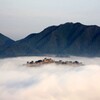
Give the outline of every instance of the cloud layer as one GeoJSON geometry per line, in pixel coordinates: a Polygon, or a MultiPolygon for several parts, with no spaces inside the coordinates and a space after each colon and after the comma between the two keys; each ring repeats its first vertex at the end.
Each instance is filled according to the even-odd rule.
{"type": "Polygon", "coordinates": [[[53,59],[60,60],[58,59],[69,60],[77,60],[81,61],[87,65],[78,67],[65,66],[61,66],[63,65],[58,66],[54,64],[48,65],[47,65],[40,67],[32,68],[24,66],[22,65],[27,62],[26,61],[42,59],[44,57],[21,57],[17,58],[13,58],[5,59],[0,60],[0,100],[100,100],[100,94],[99,96],[100,90],[100,79],[99,81],[100,75],[100,62],[99,64],[100,58],[78,58],[74,57],[68,58],[55,58],[53,59]]]}

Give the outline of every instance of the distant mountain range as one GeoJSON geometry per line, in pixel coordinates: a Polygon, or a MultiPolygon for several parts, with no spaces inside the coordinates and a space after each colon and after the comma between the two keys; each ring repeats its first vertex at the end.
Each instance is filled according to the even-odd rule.
{"type": "Polygon", "coordinates": [[[0,57],[8,57],[25,56],[31,56],[48,55],[65,56],[71,56],[69,55],[78,56],[100,56],[100,27],[99,27],[95,25],[89,25],[91,26],[84,25],[80,23],[66,23],[58,26],[51,26],[45,29],[39,33],[33,33],[22,39],[17,41],[11,40],[11,39],[7,37],[2,34],[0,34],[0,57]]]}

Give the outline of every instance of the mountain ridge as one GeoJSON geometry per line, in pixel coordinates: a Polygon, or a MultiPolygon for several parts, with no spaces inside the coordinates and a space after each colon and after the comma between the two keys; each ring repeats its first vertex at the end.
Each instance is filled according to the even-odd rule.
{"type": "Polygon", "coordinates": [[[4,51],[4,50],[15,42],[15,41],[6,36],[1,33],[0,34],[0,53],[4,51]]]}
{"type": "Polygon", "coordinates": [[[32,33],[30,34],[26,37],[17,41],[16,41],[5,50],[0,55],[1,57],[5,56],[9,57],[16,56],[31,56],[38,55],[36,56],[43,55],[61,55],[68,56],[66,55],[83,56],[100,56],[100,44],[99,46],[100,40],[100,27],[96,25],[84,25],[78,22],[76,23],[68,22],[68,23],[57,25],[59,26],[51,26],[46,28],[42,31],[38,33],[32,33]],[[11,51],[13,52],[10,52],[11,51]]]}

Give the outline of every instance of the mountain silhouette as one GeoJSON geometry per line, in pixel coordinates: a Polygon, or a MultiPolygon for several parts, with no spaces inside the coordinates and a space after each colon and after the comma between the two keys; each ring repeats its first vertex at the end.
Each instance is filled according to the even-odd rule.
{"type": "MultiPolygon", "coordinates": [[[[7,47],[3,51],[3,44],[0,46],[2,46],[2,50],[0,55],[1,57],[5,56],[3,57],[22,56],[34,56],[45,55],[68,56],[72,55],[75,56],[100,56],[100,27],[95,25],[84,25],[80,23],[67,23],[56,26],[51,26],[45,29],[39,33],[33,33],[22,39],[17,41],[16,42],[11,40],[13,42],[8,43],[7,47]]],[[[1,38],[1,36],[0,35],[0,41],[5,40],[1,38]]],[[[5,41],[4,44],[6,43],[5,41]]]]}
{"type": "Polygon", "coordinates": [[[5,55],[4,53],[5,49],[6,51],[8,47],[12,45],[15,41],[11,39],[0,33],[0,55],[5,55]]]}

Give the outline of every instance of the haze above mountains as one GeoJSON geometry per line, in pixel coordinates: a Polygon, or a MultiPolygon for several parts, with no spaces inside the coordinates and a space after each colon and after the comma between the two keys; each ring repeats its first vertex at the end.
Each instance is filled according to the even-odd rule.
{"type": "Polygon", "coordinates": [[[52,26],[48,27],[39,33],[33,33],[22,39],[17,41],[15,41],[7,37],[2,34],[0,34],[0,57],[8,57],[25,56],[37,56],[48,55],[65,56],[71,56],[69,55],[78,56],[100,56],[100,27],[95,25],[89,25],[91,26],[84,25],[80,23],[66,23],[56,26],[52,26]]]}

